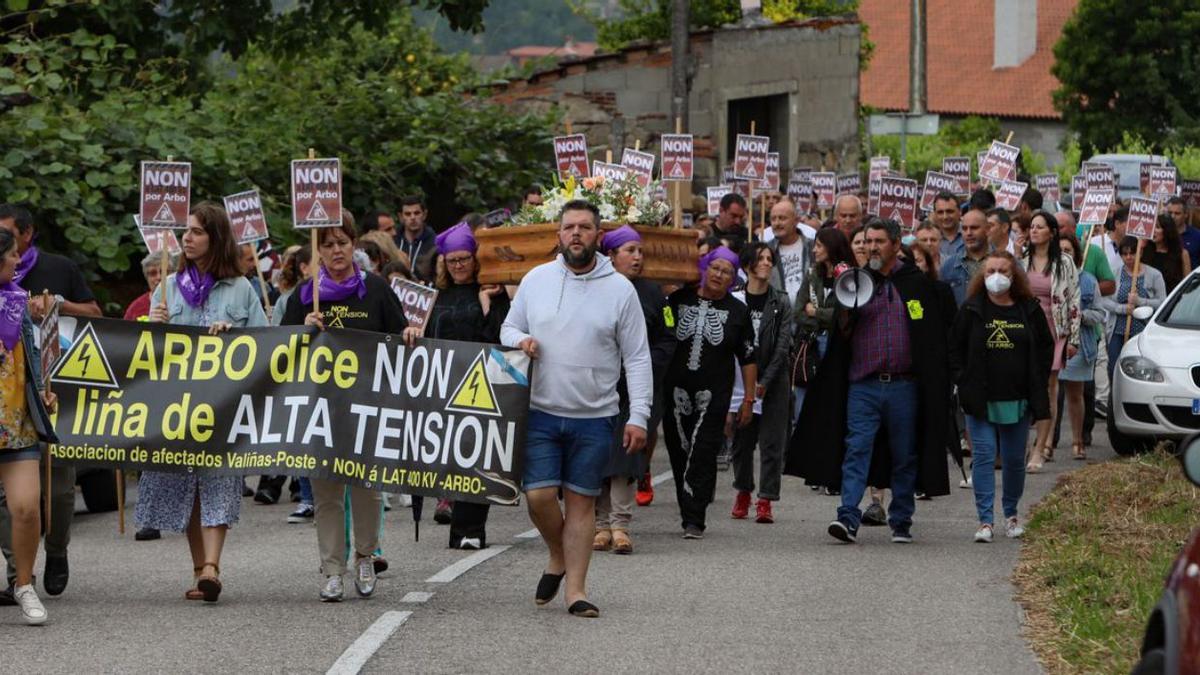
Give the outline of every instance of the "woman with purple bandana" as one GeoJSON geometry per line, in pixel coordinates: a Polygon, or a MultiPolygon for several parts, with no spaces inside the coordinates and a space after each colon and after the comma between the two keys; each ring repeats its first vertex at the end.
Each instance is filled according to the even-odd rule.
{"type": "Polygon", "coordinates": [[[716,479],[716,458],[724,440],[723,427],[734,386],[734,360],[740,366],[747,394],[738,410],[737,423],[744,427],[751,419],[757,380],[753,328],[748,307],[728,293],[737,277],[739,256],[723,245],[700,258],[701,281],[697,288],[685,287],[671,294],[667,302],[675,321],[676,349],[665,379],[664,434],[672,465],[685,539],[703,539],[707,506],[712,502],[716,479]]]}
{"type": "MultiPolygon", "coordinates": [[[[177,271],[158,285],[151,301],[150,321],[180,325],[208,327],[213,335],[235,328],[269,326],[259,297],[241,272],[238,249],[226,212],[213,202],[203,202],[192,208],[187,229],[182,238],[182,252],[177,271]],[[165,306],[162,292],[170,288],[165,306]]],[[[228,528],[239,519],[243,482],[240,476],[200,476],[194,473],[169,473],[148,471],[141,474],[135,518],[138,527],[186,532],[193,563],[194,584],[185,594],[186,599],[216,602],[221,592],[220,559],[228,528]]]]}
{"type": "MultiPolygon", "coordinates": [[[[306,325],[322,330],[347,328],[381,333],[400,334],[408,327],[402,306],[386,280],[377,275],[364,272],[353,262],[356,234],[353,217],[343,208],[340,227],[321,228],[317,235],[320,267],[315,276],[319,289],[320,312],[313,311],[313,279],[303,282],[289,300],[282,321],[283,326],[306,325]]],[[[351,510],[355,555],[354,559],[355,587],[361,597],[371,596],[375,587],[374,555],[379,546],[382,515],[382,492],[360,486],[349,486],[349,508],[345,500],[346,485],[340,482],[312,478],[311,483],[315,504],[315,521],[323,582],[319,598],[326,602],[340,602],[344,595],[342,575],[346,572],[346,510],[351,510]]]]}

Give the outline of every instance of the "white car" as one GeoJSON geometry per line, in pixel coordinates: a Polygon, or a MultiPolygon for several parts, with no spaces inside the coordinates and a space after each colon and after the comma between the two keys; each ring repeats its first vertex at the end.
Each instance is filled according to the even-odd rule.
{"type": "MultiPolygon", "coordinates": [[[[1129,455],[1152,448],[1158,440],[1180,440],[1200,430],[1200,269],[1190,274],[1168,297],[1150,319],[1145,329],[1124,346],[1113,373],[1112,384],[1112,402],[1107,420],[1108,431],[1114,450],[1120,455],[1129,455]]],[[[1150,310],[1146,307],[1134,311],[1150,310]]]]}

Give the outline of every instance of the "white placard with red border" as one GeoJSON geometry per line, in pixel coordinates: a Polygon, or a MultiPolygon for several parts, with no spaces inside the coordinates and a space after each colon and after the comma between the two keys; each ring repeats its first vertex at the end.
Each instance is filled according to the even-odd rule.
{"type": "Polygon", "coordinates": [[[307,229],[340,226],[342,205],[342,175],[340,159],[334,158],[292,160],[291,166],[292,225],[298,229],[307,229]]]}
{"type": "Polygon", "coordinates": [[[986,178],[996,183],[1013,180],[1016,176],[1016,167],[1020,149],[1017,147],[994,139],[982,161],[979,172],[981,177],[986,178]]]}
{"type": "Polygon", "coordinates": [[[1126,225],[1126,236],[1131,236],[1141,239],[1152,239],[1154,228],[1157,220],[1159,209],[1159,202],[1154,198],[1135,197],[1130,198],[1129,209],[1129,215],[1126,225]]]}
{"type": "Polygon", "coordinates": [[[970,191],[970,181],[971,165],[969,157],[962,156],[944,157],[942,163],[942,169],[941,173],[951,175],[956,179],[958,186],[952,191],[957,195],[967,195],[970,191]]]}
{"type": "Polygon", "coordinates": [[[161,248],[164,237],[166,242],[168,255],[173,256],[181,253],[181,247],[175,231],[159,228],[145,228],[141,226],[139,216],[134,213],[133,218],[138,231],[149,254],[156,254],[161,248]]]}
{"type": "Polygon", "coordinates": [[[871,158],[869,164],[868,183],[873,180],[886,174],[891,169],[890,156],[877,156],[871,158]]]}
{"type": "Polygon", "coordinates": [[[662,165],[662,180],[667,181],[689,181],[693,179],[694,150],[694,137],[690,134],[664,134],[661,139],[662,165]]]}
{"type": "Polygon", "coordinates": [[[606,181],[626,181],[633,175],[633,171],[627,167],[619,164],[598,161],[594,161],[592,165],[592,177],[601,177],[606,181]]]}
{"type": "Polygon", "coordinates": [[[1113,189],[1115,186],[1115,176],[1113,166],[1103,163],[1084,163],[1082,172],[1085,176],[1086,184],[1088,190],[1113,189]]]}
{"type": "Polygon", "coordinates": [[[621,164],[631,170],[637,177],[638,182],[641,187],[646,187],[652,179],[655,162],[655,155],[630,148],[623,148],[621,164]]]}
{"type": "Polygon", "coordinates": [[[883,176],[880,181],[879,218],[896,220],[905,232],[911,232],[917,224],[918,192],[918,186],[915,180],[890,176],[883,176]]]}
{"type": "Polygon", "coordinates": [[[1178,176],[1178,171],[1176,167],[1170,166],[1150,166],[1148,181],[1148,194],[1155,197],[1162,196],[1170,197],[1175,195],[1177,190],[1178,176]]]}
{"type": "Polygon", "coordinates": [[[588,149],[586,137],[582,134],[553,137],[556,166],[560,180],[565,181],[573,176],[577,179],[589,176],[588,149]]]}
{"type": "Polygon", "coordinates": [[[735,143],[734,172],[736,178],[756,181],[765,178],[768,151],[769,152],[770,137],[747,134],[737,134],[735,143]]]}
{"type": "Polygon", "coordinates": [[[726,195],[733,192],[733,186],[729,185],[719,185],[706,188],[707,206],[707,214],[711,216],[716,217],[719,213],[721,199],[726,195]]]}
{"type": "Polygon", "coordinates": [[[1106,222],[1110,208],[1114,200],[1114,195],[1111,189],[1099,188],[1101,189],[1089,189],[1085,192],[1083,202],[1080,210],[1079,225],[1083,226],[1102,225],[1106,222]]]}
{"type": "Polygon", "coordinates": [[[927,171],[920,201],[920,210],[928,212],[932,211],[937,194],[944,192],[957,195],[959,183],[958,177],[944,172],[927,171]]]}
{"type": "Polygon", "coordinates": [[[862,183],[861,176],[857,173],[846,174],[838,175],[835,180],[836,192],[838,195],[847,194],[852,194],[857,196],[862,190],[862,183]]]}
{"type": "Polygon", "coordinates": [[[833,208],[835,203],[836,195],[836,174],[833,172],[811,172],[810,177],[816,208],[820,210],[833,208]]]}
{"type": "Polygon", "coordinates": [[[1050,173],[1046,174],[1040,174],[1035,177],[1035,182],[1036,188],[1042,195],[1045,202],[1049,202],[1058,203],[1061,198],[1061,190],[1057,174],[1050,173]]]}
{"type": "Polygon", "coordinates": [[[140,167],[140,204],[139,215],[145,229],[187,229],[190,209],[190,198],[191,164],[187,162],[170,162],[142,161],[140,167]]]}
{"type": "Polygon", "coordinates": [[[999,187],[995,193],[997,207],[1010,211],[1015,211],[1020,203],[1021,199],[1028,187],[1027,183],[1015,181],[1005,181],[1000,183],[999,187]]]}
{"type": "Polygon", "coordinates": [[[270,238],[260,193],[256,189],[225,196],[223,200],[230,224],[239,245],[258,241],[270,238]]]}

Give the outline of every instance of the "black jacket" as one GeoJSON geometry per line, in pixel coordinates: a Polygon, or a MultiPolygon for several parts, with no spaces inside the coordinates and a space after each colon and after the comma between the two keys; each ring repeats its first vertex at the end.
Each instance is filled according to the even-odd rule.
{"type": "MultiPolygon", "coordinates": [[[[950,346],[950,363],[953,380],[957,385],[960,405],[964,412],[978,418],[987,418],[987,387],[986,343],[988,335],[983,314],[985,297],[982,293],[964,301],[955,321],[950,346]]],[[[1030,358],[1026,366],[1030,390],[1029,407],[1035,420],[1046,420],[1051,418],[1048,385],[1053,359],[1054,342],[1043,312],[1037,300],[1033,298],[1016,302],[1029,331],[1031,341],[1030,358]]]]}
{"type": "Polygon", "coordinates": [[[509,297],[503,291],[491,297],[490,310],[485,318],[479,298],[480,283],[452,284],[447,288],[440,290],[432,309],[424,335],[429,338],[498,344],[501,327],[510,307],[509,297]]]}
{"type": "Polygon", "coordinates": [[[430,226],[426,225],[420,236],[415,241],[409,242],[402,228],[395,236],[394,240],[398,248],[410,258],[410,271],[418,280],[427,283],[434,283],[436,274],[436,236],[434,231],[430,226]]]}
{"type": "Polygon", "coordinates": [[[786,292],[768,284],[766,301],[758,332],[758,345],[756,353],[756,363],[758,371],[758,384],[768,389],[778,378],[788,378],[790,374],[789,360],[793,337],[793,319],[790,301],[786,292]]]}
{"type": "MultiPolygon", "coordinates": [[[[918,385],[917,453],[918,457],[917,488],[930,496],[949,495],[946,446],[948,426],[946,417],[950,404],[950,375],[948,359],[948,334],[944,296],[935,283],[914,266],[905,263],[891,274],[891,282],[909,309],[907,321],[911,346],[912,370],[918,385]]],[[[851,348],[850,333],[836,330],[847,310],[838,306],[826,354],[806,395],[799,423],[789,444],[785,473],[805,477],[810,483],[836,487],[841,485],[841,470],[845,446],[851,348]]],[[[879,487],[890,484],[891,453],[875,452],[872,458],[868,484],[879,487]]],[[[851,328],[854,316],[848,316],[851,328]]]]}

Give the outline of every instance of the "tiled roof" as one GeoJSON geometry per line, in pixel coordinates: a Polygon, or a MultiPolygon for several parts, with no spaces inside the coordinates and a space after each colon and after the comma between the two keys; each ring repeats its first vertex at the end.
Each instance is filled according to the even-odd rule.
{"type": "MultiPolygon", "coordinates": [[[[973,114],[1033,118],[1062,118],[1052,105],[1052,93],[1060,84],[1049,71],[1054,61],[1053,48],[1079,0],[1037,0],[1037,39],[1034,54],[1015,68],[993,68],[995,0],[926,0],[927,111],[942,114],[973,114]]],[[[907,110],[909,95],[910,3],[906,0],[862,0],[858,13],[876,47],[869,67],[861,76],[861,100],[863,104],[886,110],[907,110]]]]}

